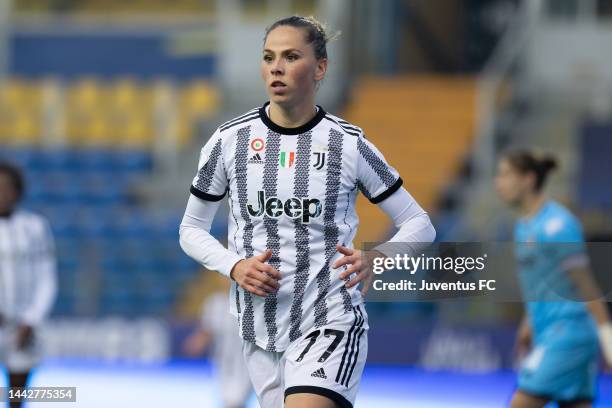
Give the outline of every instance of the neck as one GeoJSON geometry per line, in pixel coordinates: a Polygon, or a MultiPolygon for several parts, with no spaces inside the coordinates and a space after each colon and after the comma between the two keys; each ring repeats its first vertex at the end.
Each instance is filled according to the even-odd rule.
{"type": "Polygon", "coordinates": [[[316,109],[313,101],[310,100],[301,104],[289,107],[282,106],[273,102],[270,103],[269,118],[276,124],[282,127],[289,128],[293,128],[301,126],[309,122],[316,114],[316,109]]]}
{"type": "Polygon", "coordinates": [[[522,217],[526,217],[528,218],[533,216],[538,213],[538,212],[542,207],[545,203],[546,199],[542,194],[536,193],[527,196],[520,205],[519,212],[522,217]]]}

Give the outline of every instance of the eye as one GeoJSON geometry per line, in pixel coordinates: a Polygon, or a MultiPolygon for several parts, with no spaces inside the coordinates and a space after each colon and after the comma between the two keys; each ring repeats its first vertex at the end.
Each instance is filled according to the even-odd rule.
{"type": "Polygon", "coordinates": [[[263,60],[266,62],[271,62],[273,60],[272,56],[268,54],[263,56],[263,60]]]}
{"type": "Polygon", "coordinates": [[[298,59],[299,57],[295,54],[288,54],[290,55],[286,55],[288,56],[286,57],[288,61],[294,61],[298,59]]]}

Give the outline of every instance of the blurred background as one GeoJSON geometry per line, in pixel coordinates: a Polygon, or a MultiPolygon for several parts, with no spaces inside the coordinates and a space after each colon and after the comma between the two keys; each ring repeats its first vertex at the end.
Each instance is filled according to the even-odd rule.
{"type": "MultiPolygon", "coordinates": [[[[558,155],[562,169],[551,179],[549,193],[578,213],[590,241],[612,241],[612,0],[35,0],[0,0],[0,158],[20,165],[27,177],[25,207],[48,216],[57,242],[60,289],[52,315],[41,336],[48,359],[33,376],[35,385],[77,385],[77,406],[152,406],[218,407],[213,368],[205,357],[187,359],[180,345],[198,324],[202,301],[219,287],[217,281],[179,250],[178,229],[201,147],[219,124],[266,101],[258,70],[264,29],[276,19],[294,13],[314,16],[342,35],[330,45],[330,71],[319,92],[319,103],[328,110],[360,126],[402,175],[406,187],[431,216],[440,241],[511,241],[512,219],[492,192],[495,156],[508,146],[534,146],[558,155]]],[[[371,323],[369,358],[356,408],[384,403],[391,407],[505,406],[514,388],[513,334],[523,307],[517,303],[452,302],[368,304],[371,323]]],[[[393,232],[385,214],[359,197],[361,228],[356,243],[385,240],[393,232]]],[[[612,380],[602,375],[599,406],[612,406],[612,380]]],[[[222,241],[226,240],[227,210],[219,213],[212,232],[222,241]]]]}

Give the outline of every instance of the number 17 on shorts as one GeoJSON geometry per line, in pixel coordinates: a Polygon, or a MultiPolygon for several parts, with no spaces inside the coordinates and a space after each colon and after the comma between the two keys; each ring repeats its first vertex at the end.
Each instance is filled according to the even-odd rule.
{"type": "Polygon", "coordinates": [[[325,396],[335,401],[340,407],[352,407],[355,400],[366,359],[368,346],[367,337],[368,324],[365,310],[359,306],[355,306],[351,313],[347,313],[332,321],[327,325],[308,333],[292,343],[285,354],[285,396],[295,393],[312,393],[325,396]]]}

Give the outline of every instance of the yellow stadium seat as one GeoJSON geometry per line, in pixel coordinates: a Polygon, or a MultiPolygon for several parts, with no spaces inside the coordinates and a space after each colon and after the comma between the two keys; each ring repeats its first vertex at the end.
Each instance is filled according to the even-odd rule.
{"type": "Polygon", "coordinates": [[[15,114],[14,110],[12,106],[8,105],[4,99],[0,99],[0,141],[5,143],[10,141],[13,135],[11,134],[12,128],[12,124],[15,114]]]}
{"type": "Polygon", "coordinates": [[[71,87],[68,94],[69,102],[74,108],[82,110],[93,109],[99,109],[102,97],[104,92],[103,89],[96,79],[86,78],[81,80],[71,87]]]}
{"type": "Polygon", "coordinates": [[[127,79],[123,79],[116,82],[111,86],[109,90],[110,98],[113,103],[113,107],[126,107],[130,108],[138,103],[138,90],[136,84],[131,80],[127,79]]]}
{"type": "Polygon", "coordinates": [[[12,133],[14,136],[14,142],[18,144],[35,144],[40,141],[41,135],[40,118],[37,117],[27,112],[20,112],[14,119],[12,133]]]}
{"type": "Polygon", "coordinates": [[[111,138],[109,137],[110,133],[110,128],[109,123],[107,119],[104,114],[100,114],[92,117],[87,126],[85,134],[83,140],[83,144],[90,146],[108,146],[112,144],[111,138]]]}
{"type": "Polygon", "coordinates": [[[21,104],[26,96],[27,92],[27,87],[24,81],[16,79],[12,79],[2,83],[4,84],[0,88],[1,99],[9,105],[12,106],[17,106],[21,104]]]}
{"type": "Polygon", "coordinates": [[[119,142],[122,146],[133,147],[148,148],[152,145],[154,134],[149,122],[143,117],[132,117],[125,127],[123,137],[119,142]]]}
{"type": "Polygon", "coordinates": [[[18,79],[11,79],[2,83],[0,87],[0,138],[6,143],[30,143],[38,141],[41,137],[42,122],[42,94],[39,84],[35,82],[31,83],[18,79]]]}
{"type": "Polygon", "coordinates": [[[109,93],[109,107],[108,112],[109,126],[112,130],[109,138],[121,145],[136,147],[149,147],[153,139],[153,112],[154,105],[152,97],[153,93],[148,87],[142,86],[130,79],[123,79],[112,84],[109,93]]]}
{"type": "Polygon", "coordinates": [[[187,114],[192,117],[209,117],[217,111],[219,104],[219,97],[216,88],[206,81],[196,81],[186,87],[183,92],[181,107],[186,110],[187,114]]]}
{"type": "Polygon", "coordinates": [[[89,78],[85,78],[68,87],[66,94],[65,116],[66,124],[66,138],[68,143],[77,145],[88,144],[95,138],[96,129],[95,120],[96,116],[100,117],[103,113],[105,107],[102,98],[102,90],[100,85],[95,79],[89,78]]]}
{"type": "Polygon", "coordinates": [[[193,139],[198,128],[199,121],[206,120],[218,112],[220,105],[220,99],[218,90],[214,85],[207,81],[195,81],[181,89],[179,97],[178,126],[178,132],[177,136],[179,146],[185,146],[193,139]]]}

